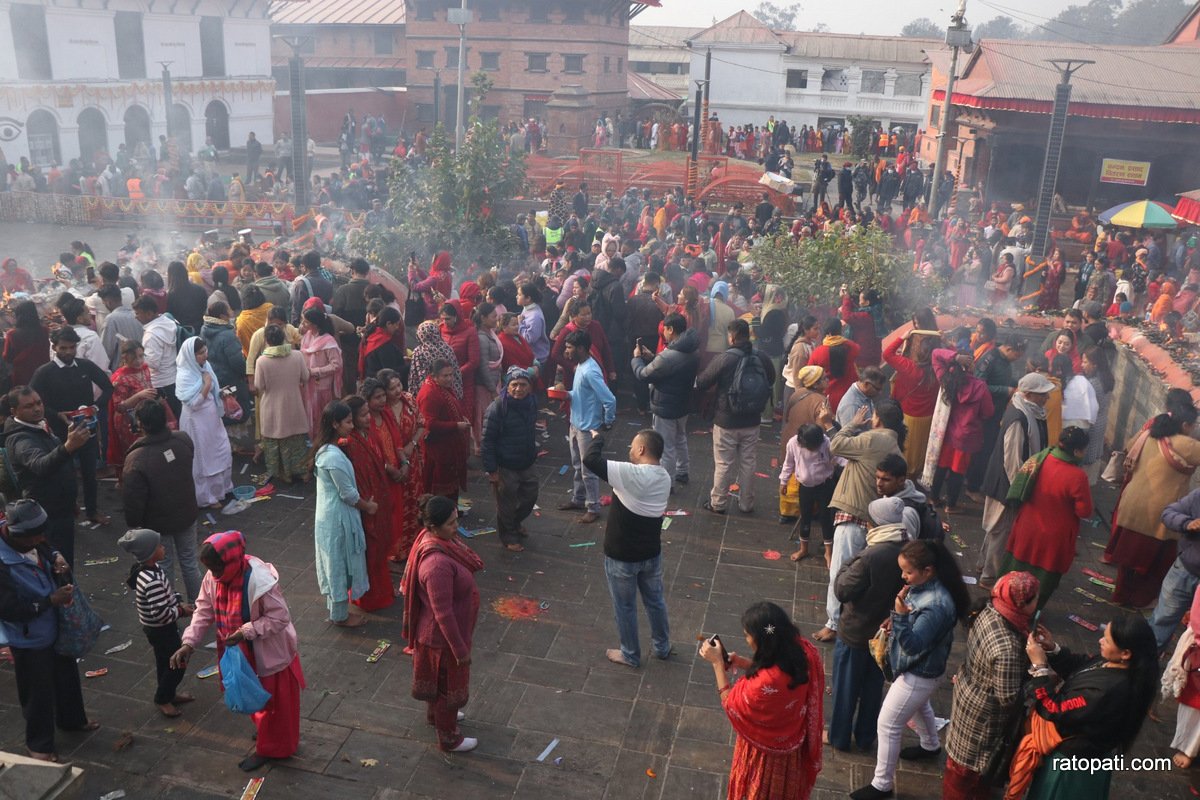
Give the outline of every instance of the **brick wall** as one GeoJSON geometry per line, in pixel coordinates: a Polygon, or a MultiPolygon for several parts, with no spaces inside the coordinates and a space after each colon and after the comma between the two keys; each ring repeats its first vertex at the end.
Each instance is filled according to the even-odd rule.
{"type": "MultiPolygon", "coordinates": [[[[367,113],[374,115],[383,114],[388,126],[388,132],[394,134],[400,130],[402,126],[411,129],[411,111],[408,111],[409,120],[405,122],[408,105],[406,93],[362,89],[358,90],[342,90],[310,91],[306,93],[307,122],[309,134],[318,144],[325,145],[335,144],[340,133],[343,116],[349,108],[353,108],[359,121],[367,113]]],[[[289,97],[285,92],[274,97],[275,128],[277,132],[290,128],[290,113],[289,97]]]]}

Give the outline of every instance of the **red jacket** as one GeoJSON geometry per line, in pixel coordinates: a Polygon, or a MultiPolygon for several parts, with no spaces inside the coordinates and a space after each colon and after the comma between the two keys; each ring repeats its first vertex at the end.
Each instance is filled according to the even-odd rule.
{"type": "MultiPolygon", "coordinates": [[[[994,404],[986,382],[967,372],[959,388],[947,424],[943,445],[966,454],[977,454],[983,447],[983,421],[994,415],[994,404]]],[[[932,358],[935,373],[940,383],[956,355],[955,351],[947,349],[934,350],[932,358]]]]}
{"type": "Polygon", "coordinates": [[[852,340],[859,345],[860,351],[855,360],[858,367],[877,366],[881,363],[881,341],[876,332],[874,319],[870,313],[855,309],[849,296],[842,299],[839,316],[849,326],[852,340]]]}
{"type": "Polygon", "coordinates": [[[1087,474],[1078,466],[1059,459],[1052,453],[1046,457],[1038,473],[1030,499],[1020,507],[1008,544],[1008,550],[1016,559],[1053,573],[1064,574],[1068,572],[1074,559],[1081,520],[1094,514],[1087,474]]]}
{"type": "Polygon", "coordinates": [[[905,341],[898,337],[884,349],[883,360],[894,369],[896,373],[891,392],[892,396],[900,405],[903,412],[910,417],[918,418],[929,417],[933,415],[939,391],[939,383],[932,371],[921,367],[913,360],[898,353],[905,341]]]}

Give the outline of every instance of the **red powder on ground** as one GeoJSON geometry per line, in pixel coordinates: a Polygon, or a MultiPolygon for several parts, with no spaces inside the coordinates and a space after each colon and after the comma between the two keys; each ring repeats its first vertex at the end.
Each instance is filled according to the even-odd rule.
{"type": "Polygon", "coordinates": [[[506,596],[498,598],[492,602],[492,609],[503,618],[510,620],[529,620],[536,619],[541,611],[538,601],[516,596],[506,596]]]}
{"type": "Polygon", "coordinates": [[[764,559],[773,561],[781,559],[781,554],[779,551],[771,550],[767,550],[762,553],[764,559]]]}

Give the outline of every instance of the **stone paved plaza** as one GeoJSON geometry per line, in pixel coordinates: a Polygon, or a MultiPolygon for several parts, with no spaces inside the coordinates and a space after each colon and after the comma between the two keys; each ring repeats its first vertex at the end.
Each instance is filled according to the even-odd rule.
{"type": "MultiPolygon", "coordinates": [[[[710,667],[695,656],[696,638],[703,631],[740,644],[739,616],[748,603],[765,597],[792,611],[806,634],[823,623],[826,574],[818,557],[796,567],[788,561],[787,530],[776,524],[776,477],[757,477],[758,507],[754,515],[715,516],[699,510],[712,464],[711,436],[692,435],[692,483],[672,499],[692,516],[674,518],[663,539],[674,653],[666,663],[650,658],[639,671],[606,662],[603,651],[616,643],[602,560],[603,522],[580,527],[571,515],[552,510],[565,499],[571,478],[559,474],[566,462],[565,421],[556,416],[541,464],[541,515],[530,520],[529,548],[522,554],[503,553],[493,533],[471,541],[487,565],[478,577],[483,604],[474,645],[471,695],[464,732],[481,740],[471,755],[442,755],[421,706],[410,699],[410,664],[399,637],[400,603],[378,614],[364,627],[347,631],[330,625],[313,575],[313,487],[286,487],[280,491],[305,499],[272,498],[207,530],[241,529],[252,553],[276,564],[297,627],[305,676],[301,748],[294,759],[267,767],[260,800],[326,798],[409,800],[413,798],[552,798],[556,800],[722,798],[732,749],[731,729],[718,704],[710,667]],[[538,618],[507,620],[492,604],[512,597],[532,600],[538,618]],[[374,665],[366,659],[382,637],[394,646],[374,665]],[[555,738],[559,743],[541,763],[536,759],[555,738]],[[784,554],[779,561],[763,557],[770,549],[784,554]]],[[[182,688],[198,696],[179,719],[164,719],[152,703],[155,668],[124,583],[129,563],[114,542],[123,529],[114,483],[102,483],[102,501],[115,518],[110,529],[78,532],[78,560],[123,556],[121,562],[77,569],[78,581],[111,626],[80,670],[108,669],[108,675],[84,681],[86,708],[103,726],[93,734],[60,734],[59,753],[85,770],[84,799],[123,788],[130,799],[193,800],[238,797],[248,778],[235,764],[251,747],[252,724],[224,709],[216,677],[197,681],[194,673],[216,662],[213,650],[197,651],[182,688]],[[107,657],[103,651],[131,639],[133,646],[107,657]]],[[[1080,566],[1113,574],[1097,562],[1106,529],[1085,525],[1076,567],[1048,608],[1044,620],[1069,646],[1096,650],[1096,635],[1066,621],[1069,612],[1101,624],[1112,607],[1085,598],[1080,566]]],[[[836,798],[870,780],[873,755],[841,755],[828,749],[814,798],[836,798]]],[[[1125,773],[1116,775],[1113,796],[1171,798],[1191,797],[1188,773],[1125,773]]],[[[4,749],[23,753],[23,730],[11,665],[0,666],[0,728],[4,749]]],[[[898,773],[899,798],[940,797],[940,769],[925,765],[898,773]]],[[[1176,712],[1167,702],[1159,724],[1147,723],[1133,755],[1167,755],[1176,712]]],[[[474,478],[467,494],[475,504],[467,528],[490,524],[491,494],[483,476],[474,478]]],[[[621,457],[641,421],[623,412],[610,438],[610,454],[621,457]]],[[[981,535],[973,518],[953,519],[969,561],[981,535]]],[[[768,475],[778,447],[764,427],[758,470],[768,475]]],[[[947,675],[933,703],[939,716],[950,716],[950,680],[947,675]]],[[[966,634],[958,630],[950,669],[961,664],[966,634]]],[[[234,463],[235,483],[245,483],[255,473],[240,460],[234,463]]],[[[1106,521],[1115,496],[1106,486],[1099,501],[1106,521]]],[[[648,652],[648,632],[642,615],[643,653],[648,652]]],[[[822,646],[828,672],[833,647],[822,646]]]]}

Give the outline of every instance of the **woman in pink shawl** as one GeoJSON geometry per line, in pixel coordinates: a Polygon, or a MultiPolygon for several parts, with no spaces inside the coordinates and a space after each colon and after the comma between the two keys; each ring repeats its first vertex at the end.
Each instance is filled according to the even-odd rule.
{"type": "Polygon", "coordinates": [[[332,323],[322,309],[310,308],[303,312],[300,328],[302,335],[300,348],[310,375],[305,385],[306,402],[310,417],[309,424],[310,437],[314,440],[320,428],[321,415],[325,407],[336,398],[338,378],[343,369],[341,349],[335,335],[332,323]]]}
{"type": "Polygon", "coordinates": [[[766,601],[753,604],[742,616],[745,641],[754,649],[752,660],[725,650],[710,639],[701,645],[700,656],[713,665],[720,701],[737,735],[735,743],[727,795],[730,800],[808,800],[822,766],[822,749],[824,674],[821,658],[814,645],[806,641],[783,609],[766,601]],[[732,667],[743,670],[744,678],[731,685],[727,672],[732,667]]]}

